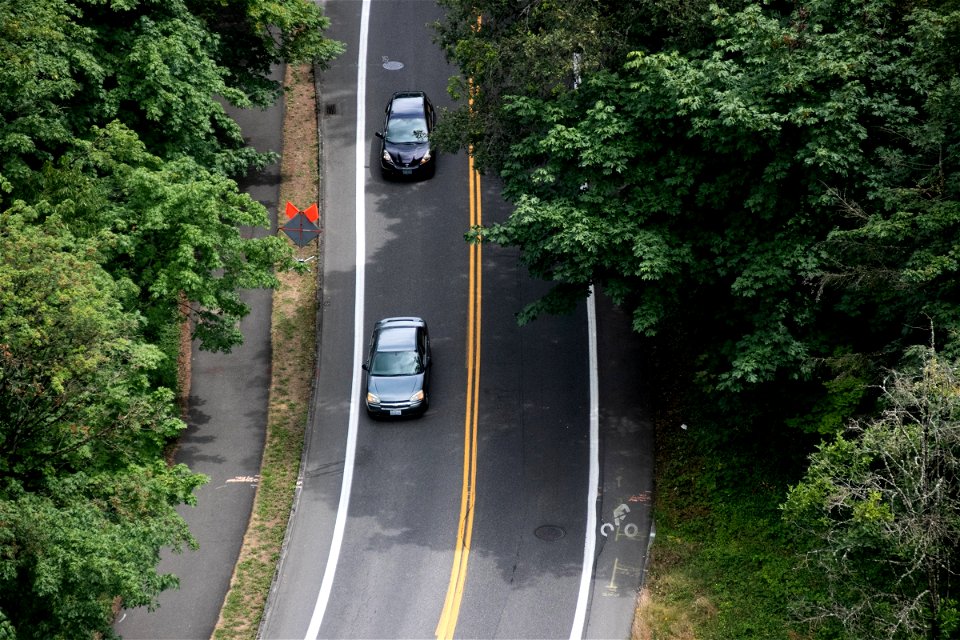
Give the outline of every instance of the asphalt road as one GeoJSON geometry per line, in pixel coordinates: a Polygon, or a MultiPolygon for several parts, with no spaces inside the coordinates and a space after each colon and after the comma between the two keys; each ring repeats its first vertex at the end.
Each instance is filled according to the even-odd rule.
{"type": "MultiPolygon", "coordinates": [[[[432,637],[450,573],[462,475],[468,254],[462,235],[468,225],[466,160],[462,157],[440,157],[435,178],[419,183],[387,183],[379,177],[375,131],[382,126],[383,109],[394,90],[423,89],[440,105],[447,103],[445,85],[451,70],[438,58],[425,23],[438,12],[432,2],[375,3],[370,26],[371,34],[404,34],[400,37],[371,36],[367,69],[365,138],[366,282],[362,329],[365,344],[374,322],[383,316],[420,315],[429,323],[434,359],[431,409],[423,419],[378,423],[360,415],[350,508],[333,588],[321,631],[322,637],[432,637]]],[[[312,422],[300,498],[279,580],[263,630],[265,638],[303,637],[313,611],[327,559],[341,486],[353,371],[355,284],[355,185],[357,40],[360,2],[330,2],[324,7],[333,24],[329,36],[348,42],[348,52],[322,75],[324,168],[324,298],[318,397],[312,422]]]]}
{"type": "MultiPolygon", "coordinates": [[[[628,637],[636,587],[641,579],[650,523],[652,438],[643,389],[642,353],[629,333],[629,318],[598,300],[600,482],[594,497],[589,492],[589,383],[587,310],[517,328],[513,314],[544,289],[518,265],[516,252],[487,245],[482,252],[482,309],[474,518],[466,578],[460,593],[455,636],[482,638],[570,638],[582,574],[588,502],[595,498],[598,516],[584,638],[628,637]]],[[[377,169],[375,130],[381,128],[383,108],[393,90],[425,89],[439,107],[450,105],[444,88],[455,70],[445,64],[426,24],[441,15],[432,0],[374,0],[371,11],[363,135],[364,275],[362,332],[365,344],[375,320],[390,315],[422,315],[430,324],[435,364],[430,412],[424,418],[393,423],[358,417],[349,510],[318,638],[433,638],[451,579],[463,487],[465,408],[468,399],[469,251],[462,237],[470,222],[467,157],[441,155],[434,179],[412,184],[383,182],[377,169]]],[[[353,394],[356,258],[355,164],[360,0],[332,0],[324,6],[333,23],[329,35],[348,43],[348,50],[322,77],[324,253],[319,366],[296,510],[261,631],[262,638],[304,638],[316,610],[330,555],[344,475],[353,394]]],[[[245,345],[228,356],[195,352],[190,425],[177,459],[212,477],[199,494],[199,507],[183,510],[202,550],[164,558],[160,569],[181,575],[182,590],[163,594],[158,612],[130,611],[115,627],[125,638],[208,638],[214,628],[249,514],[254,485],[237,480],[256,475],[262,444],[269,370],[269,292],[245,292],[254,310],[244,323],[245,345]]],[[[251,142],[259,148],[279,149],[280,108],[265,113],[237,114],[251,142]]],[[[502,219],[508,214],[494,179],[481,178],[483,222],[502,219]]],[[[251,193],[276,212],[276,167],[250,182],[251,193]]]]}
{"type": "MultiPolygon", "coordinates": [[[[332,558],[330,553],[348,448],[354,350],[356,235],[355,158],[361,1],[329,1],[324,7],[332,22],[330,36],[348,43],[348,52],[323,74],[320,94],[323,132],[325,234],[321,362],[301,491],[284,558],[261,631],[264,638],[303,638],[318,610],[323,612],[318,638],[433,638],[451,578],[462,489],[468,360],[469,259],[463,236],[470,224],[467,157],[441,155],[434,179],[411,184],[386,182],[378,175],[376,130],[382,126],[383,107],[394,90],[424,89],[440,108],[449,104],[444,87],[455,70],[445,64],[427,25],[441,14],[432,1],[420,0],[371,3],[362,130],[364,243],[363,338],[379,317],[416,314],[429,321],[434,351],[433,389],[430,412],[420,420],[373,422],[359,415],[348,517],[332,558]],[[335,561],[335,576],[324,596],[323,577],[335,561]]],[[[545,289],[527,277],[514,251],[485,246],[482,256],[482,319],[474,521],[466,577],[458,602],[457,637],[498,638],[570,638],[580,589],[587,521],[589,454],[589,380],[586,310],[518,328],[513,314],[545,289]]],[[[649,524],[649,470],[633,467],[645,423],[639,389],[611,375],[602,386],[611,402],[601,411],[601,452],[616,476],[604,475],[596,496],[600,517],[611,521],[611,527],[598,526],[598,540],[585,633],[586,637],[627,637],[649,524]]],[[[618,351],[604,362],[636,369],[639,356],[623,348],[626,323],[612,311],[603,317],[601,343],[618,351]]],[[[508,212],[495,181],[482,178],[483,222],[504,219],[508,212]]]]}

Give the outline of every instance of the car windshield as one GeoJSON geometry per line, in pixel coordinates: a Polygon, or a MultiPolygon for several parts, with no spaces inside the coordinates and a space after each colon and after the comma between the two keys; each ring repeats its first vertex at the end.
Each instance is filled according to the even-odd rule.
{"type": "Polygon", "coordinates": [[[369,373],[373,375],[386,376],[414,375],[422,372],[422,366],[418,353],[414,351],[386,351],[375,353],[369,368],[369,373]]]}
{"type": "Polygon", "coordinates": [[[388,141],[397,144],[426,142],[428,139],[426,118],[420,117],[393,117],[389,119],[387,131],[385,133],[385,137],[388,141]]]}

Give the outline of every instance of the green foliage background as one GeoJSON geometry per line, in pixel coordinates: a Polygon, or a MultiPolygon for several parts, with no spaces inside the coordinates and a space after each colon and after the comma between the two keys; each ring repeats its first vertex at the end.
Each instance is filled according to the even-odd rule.
{"type": "MultiPolygon", "coordinates": [[[[822,437],[843,436],[852,420],[878,413],[879,384],[915,345],[933,346],[949,362],[960,356],[958,115],[960,7],[952,1],[845,0],[684,2],[675,0],[509,2],[501,0],[442,0],[449,16],[437,26],[437,40],[464,74],[449,84],[453,96],[473,99],[442,119],[438,138],[447,149],[472,147],[480,164],[501,177],[514,210],[507,222],[469,231],[468,240],[516,247],[531,273],[553,283],[552,291],[518,311],[519,322],[532,322],[539,314],[569,311],[593,286],[632,313],[634,328],[678,374],[660,378],[664,392],[683,407],[683,421],[699,426],[690,454],[708,463],[696,483],[708,482],[688,520],[662,517],[679,539],[698,529],[694,566],[709,575],[707,556],[730,556],[716,567],[743,570],[735,538],[719,536],[725,519],[798,549],[811,542],[787,535],[776,508],[790,484],[803,478],[804,460],[822,437]],[[791,475],[764,478],[735,472],[726,461],[762,468],[770,457],[791,475]],[[757,509],[756,486],[765,487],[757,509]]],[[[704,637],[786,637],[786,621],[774,635],[765,622],[750,632],[742,626],[704,637]]],[[[667,467],[657,473],[661,497],[686,478],[667,467]]],[[[814,587],[775,591],[782,599],[826,597],[814,587]]],[[[932,637],[948,637],[933,610],[926,619],[932,637]]],[[[743,593],[730,601],[743,610],[758,595],[743,593]]],[[[814,625],[806,632],[833,638],[834,627],[814,625]]],[[[938,597],[956,599],[946,580],[938,597]]],[[[772,603],[770,611],[784,619],[788,612],[772,603]]],[[[750,577],[763,581],[765,562],[750,577]]],[[[715,595],[728,590],[713,578],[715,595]]]]}
{"type": "Polygon", "coordinates": [[[288,243],[275,236],[252,239],[242,229],[270,226],[266,208],[238,190],[236,179],[275,160],[276,155],[250,149],[224,107],[266,107],[280,96],[280,85],[269,77],[274,64],[312,61],[322,66],[343,48],[322,35],[329,23],[317,6],[305,0],[0,0],[0,635],[23,638],[112,637],[112,608],[117,597],[126,606],[155,606],[158,593],[177,584],[176,576],[156,573],[161,547],[177,550],[196,544],[175,507],[194,502],[193,490],[206,480],[181,465],[168,466],[163,452],[183,427],[174,402],[180,323],[189,315],[203,349],[228,350],[242,341],[237,322],[249,311],[238,295],[243,288],[275,286],[274,269],[292,266],[288,243]]]}

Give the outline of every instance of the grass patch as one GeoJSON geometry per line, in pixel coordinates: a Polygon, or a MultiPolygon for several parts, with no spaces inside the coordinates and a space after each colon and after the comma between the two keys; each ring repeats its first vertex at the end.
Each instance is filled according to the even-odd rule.
{"type": "Polygon", "coordinates": [[[667,412],[657,418],[656,494],[654,512],[658,534],[651,551],[648,577],[638,605],[633,631],[635,640],[747,640],[800,639],[813,637],[790,619],[789,605],[803,585],[797,584],[795,539],[780,518],[779,504],[783,501],[788,483],[797,481],[783,470],[793,467],[778,458],[777,449],[753,443],[713,442],[693,428],[680,429],[679,412],[667,412]]]}
{"type": "MultiPolygon", "coordinates": [[[[252,639],[256,636],[281,551],[294,498],[302,453],[315,360],[317,281],[318,260],[312,260],[309,271],[302,274],[290,272],[279,274],[280,285],[274,293],[271,336],[272,346],[272,375],[266,438],[255,502],[236,568],[214,634],[217,639],[252,639]]],[[[289,200],[302,209],[317,201],[319,184],[316,98],[311,65],[288,66],[285,79],[285,100],[284,139],[281,166],[280,215],[284,215],[284,203],[289,200]]],[[[318,258],[317,243],[297,250],[297,258],[318,258]]]]}

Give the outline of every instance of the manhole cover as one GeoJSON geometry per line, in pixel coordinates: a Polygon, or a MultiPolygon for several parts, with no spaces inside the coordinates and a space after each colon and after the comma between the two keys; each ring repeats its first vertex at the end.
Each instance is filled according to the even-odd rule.
{"type": "Polygon", "coordinates": [[[401,70],[404,66],[402,62],[390,60],[385,60],[383,63],[383,67],[387,70],[401,70]]]}
{"type": "Polygon", "coordinates": [[[546,541],[555,541],[565,536],[565,530],[559,526],[553,525],[544,525],[537,528],[534,533],[536,537],[546,541]]]}

